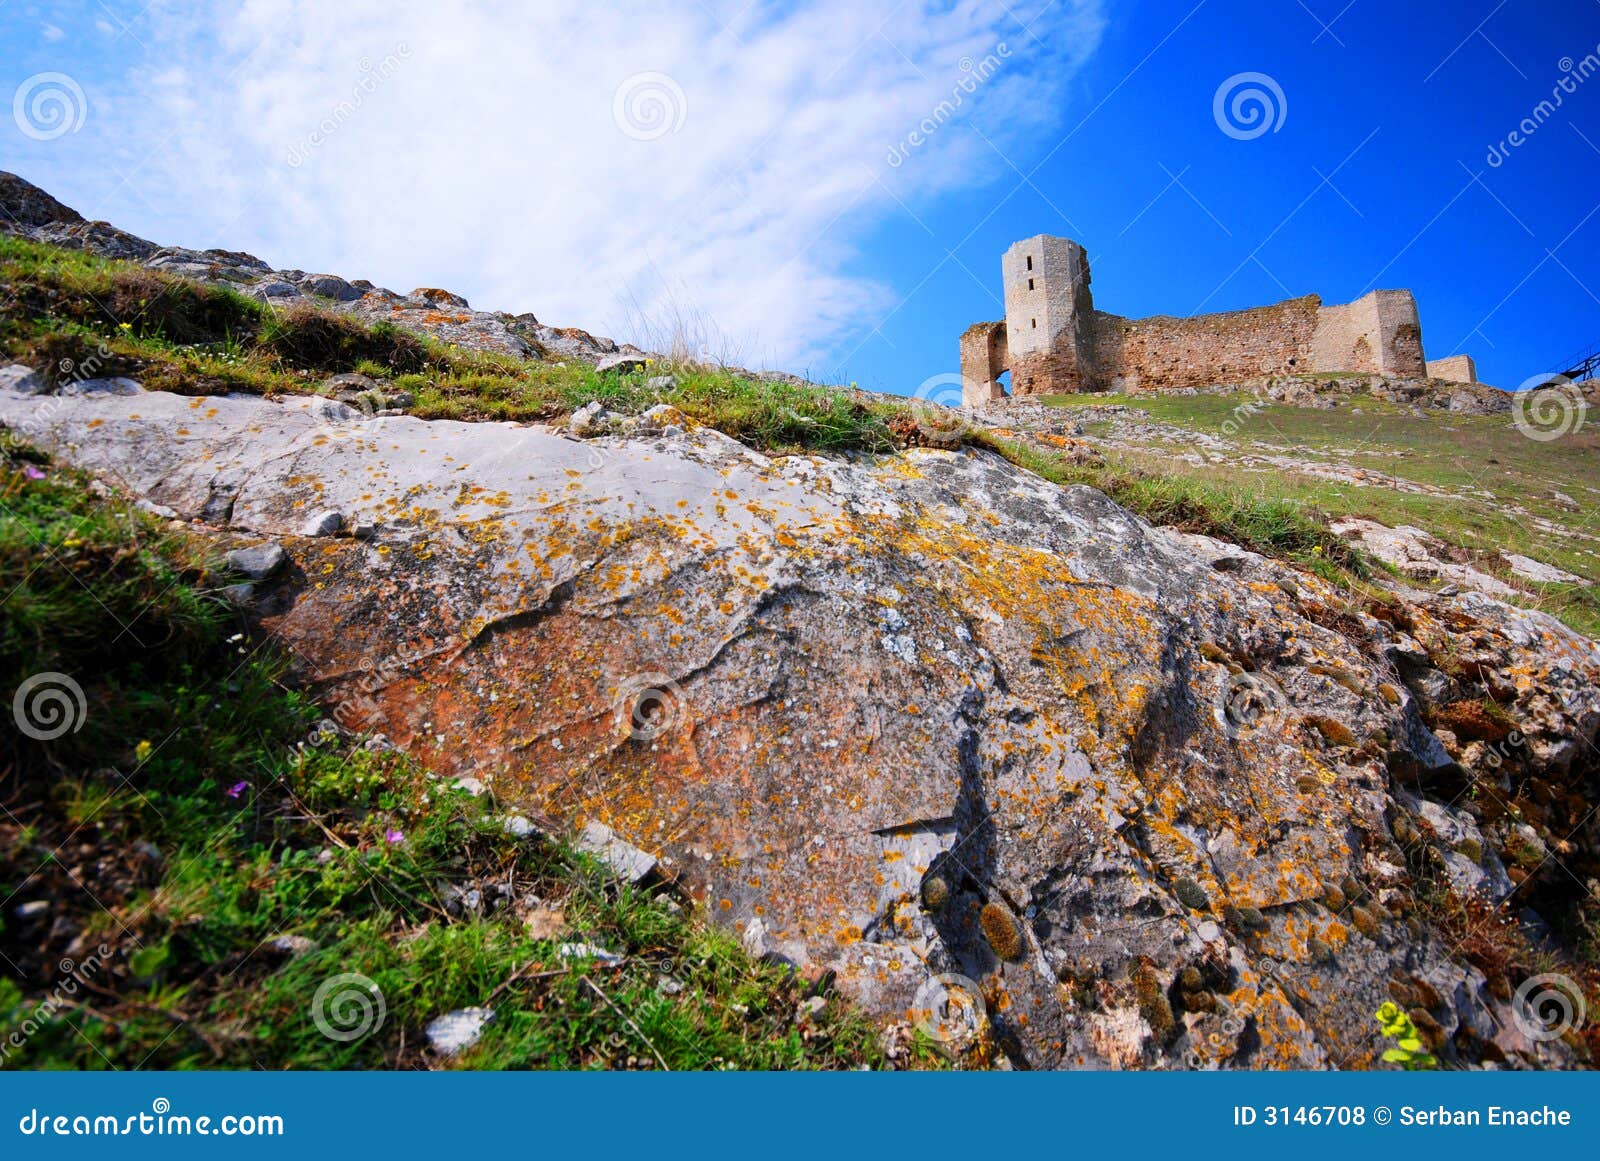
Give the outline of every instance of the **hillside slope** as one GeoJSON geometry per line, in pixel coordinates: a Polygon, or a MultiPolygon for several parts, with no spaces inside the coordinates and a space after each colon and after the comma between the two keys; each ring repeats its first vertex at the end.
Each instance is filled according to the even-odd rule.
{"type": "MultiPolygon", "coordinates": [[[[1026,1067],[1369,1067],[1389,1048],[1373,1013],[1398,1002],[1431,1053],[1452,1066],[1572,1067],[1591,1061],[1588,1026],[1546,1019],[1552,997],[1593,1006],[1600,869],[1597,648],[1553,617],[1477,593],[1364,583],[1328,561],[1337,539],[1311,519],[1271,508],[1187,508],[1182,518],[1305,561],[1299,565],[1192,532],[1150,525],[1090,487],[1052,482],[1099,455],[1072,436],[985,430],[946,440],[925,415],[736,379],[657,382],[643,365],[567,381],[597,401],[496,422],[424,418],[413,405],[447,377],[466,393],[457,354],[429,350],[408,370],[365,359],[380,395],[415,375],[414,399],[369,408],[287,365],[252,332],[241,343],[244,367],[227,393],[183,381],[183,358],[139,331],[149,308],[56,327],[18,316],[9,349],[31,357],[53,333],[118,343],[150,384],[22,365],[0,374],[0,425],[220,549],[267,547],[271,565],[237,578],[227,597],[293,659],[292,679],[346,728],[398,749],[438,778],[482,785],[551,833],[605,832],[740,938],[748,954],[826,978],[883,1020],[913,1022],[963,1058],[1026,1067]],[[775,427],[773,400],[803,399],[813,411],[775,427]]],[[[37,253],[10,293],[68,288],[37,253]]],[[[48,760],[52,743],[17,739],[22,752],[48,760]]],[[[542,383],[549,354],[515,382],[542,383]]],[[[383,331],[392,358],[412,356],[383,331]]]]}
{"type": "Polygon", "coordinates": [[[1567,385],[1515,398],[1490,388],[1350,376],[1219,388],[1214,391],[1123,396],[1061,396],[1043,406],[1019,404],[994,420],[1030,432],[1070,431],[1084,438],[1121,469],[1156,471],[1279,498],[1333,517],[1344,534],[1374,552],[1406,582],[1474,588],[1551,611],[1593,635],[1600,629],[1600,531],[1592,520],[1600,494],[1600,403],[1593,384],[1567,385]]]}

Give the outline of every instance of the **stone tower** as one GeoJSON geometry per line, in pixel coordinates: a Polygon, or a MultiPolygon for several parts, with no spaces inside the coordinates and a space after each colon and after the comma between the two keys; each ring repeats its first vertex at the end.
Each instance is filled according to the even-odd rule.
{"type": "Polygon", "coordinates": [[[1400,378],[1423,377],[1427,372],[1416,300],[1409,290],[1375,290],[1349,304],[1321,307],[1311,345],[1311,362],[1314,370],[1364,372],[1400,378]]]}
{"type": "MultiPolygon", "coordinates": [[[[1094,309],[1087,252],[1074,240],[1042,234],[1014,243],[1002,256],[1005,320],[972,324],[959,339],[963,405],[980,409],[1007,397],[1002,377],[1010,372],[1010,396],[1051,395],[1111,389],[1131,392],[1239,384],[1310,372],[1375,374],[1395,378],[1418,378],[1428,373],[1416,301],[1409,290],[1374,290],[1351,303],[1325,306],[1317,295],[1302,295],[1273,305],[1207,314],[1127,318],[1094,309]]],[[[1476,375],[1468,360],[1437,366],[1437,373],[1471,381],[1476,375]]]]}
{"type": "Polygon", "coordinates": [[[1091,388],[1094,311],[1087,254],[1079,242],[1043,234],[1014,243],[1002,257],[1007,337],[1014,395],[1069,393],[1091,388]]]}

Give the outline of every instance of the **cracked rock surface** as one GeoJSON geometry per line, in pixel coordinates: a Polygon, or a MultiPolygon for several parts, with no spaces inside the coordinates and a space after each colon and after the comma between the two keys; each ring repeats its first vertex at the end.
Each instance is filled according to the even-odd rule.
{"type": "Polygon", "coordinates": [[[1508,989],[1435,928],[1418,881],[1430,865],[1459,890],[1492,893],[1518,881],[1500,854],[1513,839],[1562,840],[1578,877],[1597,865],[1595,824],[1572,805],[1595,788],[1596,648],[1551,618],[1471,593],[1373,609],[1356,604],[1317,578],[1213,540],[1151,528],[1088,487],[1055,487],[987,452],[916,450],[892,457],[767,457],[707,428],[580,440],[552,427],[368,417],[323,399],[195,398],[157,393],[38,396],[0,387],[0,422],[103,480],[235,543],[280,543],[290,560],[256,588],[254,608],[346,726],[380,732],[444,777],[476,779],[540,823],[605,834],[677,880],[754,951],[825,971],[872,1011],[914,1021],[930,978],[957,977],[981,999],[992,1052],[1017,1067],[1348,1067],[1372,1064],[1384,1048],[1371,1013],[1401,991],[1428,1016],[1433,1047],[1452,1063],[1527,1066],[1570,1064],[1568,1045],[1536,1038],[1508,989]],[[1514,758],[1551,788],[1547,817],[1465,813],[1457,784],[1481,763],[1494,734],[1464,707],[1491,696],[1521,738],[1514,758]],[[331,510],[363,535],[302,536],[309,518],[331,510]]]}

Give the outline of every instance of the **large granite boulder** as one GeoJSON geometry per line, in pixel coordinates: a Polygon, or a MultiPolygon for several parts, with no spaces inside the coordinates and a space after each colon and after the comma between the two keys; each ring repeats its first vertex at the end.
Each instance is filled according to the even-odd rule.
{"type": "MultiPolygon", "coordinates": [[[[1397,996],[1422,1015],[1434,1050],[1455,1063],[1565,1064],[1571,1052],[1528,1021],[1521,997],[1443,934],[1423,890],[1432,867],[1468,891],[1509,883],[1499,836],[1518,825],[1553,843],[1570,799],[1593,779],[1592,742],[1600,722],[1594,646],[1548,617],[1473,593],[1368,609],[1315,577],[1212,540],[1151,528],[1088,487],[1055,487],[987,452],[920,450],[884,458],[767,457],[707,428],[574,440],[558,428],[370,417],[328,400],[0,393],[0,423],[145,500],[246,542],[278,541],[293,563],[256,588],[253,607],[347,727],[378,731],[444,777],[478,779],[544,827],[603,826],[688,889],[752,951],[828,973],[866,1006],[1027,1067],[1342,1067],[1372,1064],[1384,1048],[1372,1012],[1397,996]],[[1552,787],[1549,818],[1462,817],[1462,776],[1486,764],[1492,730],[1473,737],[1467,704],[1488,687],[1521,739],[1506,761],[1552,787]],[[304,538],[307,513],[335,509],[361,536],[304,538]]],[[[1592,816],[1561,839],[1575,867],[1596,856],[1592,816]]]]}

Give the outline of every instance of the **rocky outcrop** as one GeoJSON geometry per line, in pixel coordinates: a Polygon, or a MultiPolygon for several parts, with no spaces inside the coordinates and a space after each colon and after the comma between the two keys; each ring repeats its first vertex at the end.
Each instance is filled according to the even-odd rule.
{"type": "Polygon", "coordinates": [[[95,393],[48,395],[0,389],[0,424],[234,548],[276,542],[289,561],[255,568],[245,600],[347,727],[382,733],[442,776],[477,779],[541,824],[607,836],[681,884],[753,951],[825,972],[866,1005],[1022,1067],[1364,1067],[1384,1049],[1371,1013],[1398,997],[1441,1056],[1455,1064],[1570,1065],[1573,1050],[1529,1016],[1527,995],[1446,925],[1440,898],[1489,909],[1513,888],[1537,908],[1548,854],[1565,882],[1600,874],[1593,740],[1600,725],[1596,647],[1549,617],[1472,593],[1361,603],[1308,574],[1216,541],[1150,527],[1087,487],[1057,488],[985,451],[915,450],[891,457],[765,456],[714,431],[670,422],[581,439],[554,427],[369,416],[334,400],[95,393]],[[332,514],[331,535],[304,536],[310,518],[332,514]]]}
{"type": "Polygon", "coordinates": [[[91,251],[113,259],[143,261],[158,251],[156,245],[101,221],[89,221],[41,189],[13,174],[0,171],[0,233],[16,234],[53,245],[91,251]]]}
{"type": "Polygon", "coordinates": [[[84,221],[80,215],[38,187],[11,173],[0,172],[0,206],[4,207],[5,213],[0,219],[0,229],[27,230],[58,224],[75,224],[84,221]]]}
{"type": "Polygon", "coordinates": [[[92,252],[109,258],[139,262],[152,269],[214,285],[226,286],[280,308],[306,303],[346,312],[370,321],[383,321],[466,349],[519,358],[553,358],[595,363],[622,350],[640,356],[644,353],[576,328],[547,328],[530,314],[513,315],[472,310],[464,297],[436,288],[420,288],[405,296],[367,282],[296,270],[278,270],[250,254],[215,249],[199,251],[178,247],[161,247],[102,222],[88,222],[44,191],[13,174],[0,172],[0,230],[49,244],[92,252]]]}
{"type": "MultiPolygon", "coordinates": [[[[1513,597],[1518,591],[1497,577],[1467,562],[1468,554],[1450,547],[1424,530],[1406,524],[1391,528],[1370,520],[1346,517],[1331,523],[1331,530],[1358,543],[1367,553],[1396,570],[1400,575],[1414,580],[1439,581],[1501,597],[1513,597]]],[[[1511,575],[1539,585],[1583,585],[1587,583],[1582,577],[1514,553],[1495,554],[1484,552],[1479,557],[1499,560],[1511,575]]]]}
{"type": "Polygon", "coordinates": [[[1503,597],[1513,596],[1517,591],[1501,580],[1469,564],[1451,560],[1447,546],[1424,530],[1408,525],[1391,528],[1370,520],[1346,518],[1331,523],[1331,530],[1358,543],[1368,554],[1395,569],[1400,575],[1414,580],[1441,581],[1503,597]]]}

